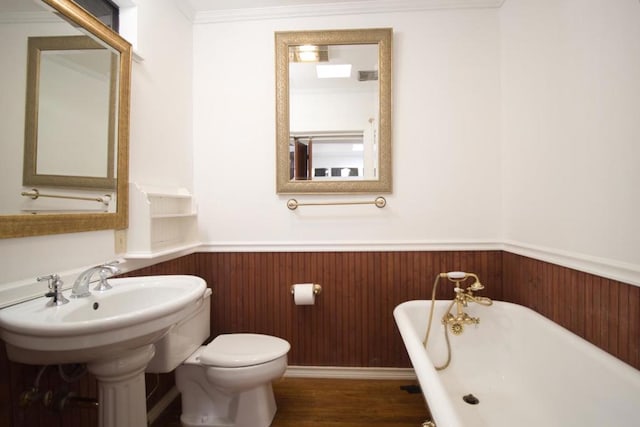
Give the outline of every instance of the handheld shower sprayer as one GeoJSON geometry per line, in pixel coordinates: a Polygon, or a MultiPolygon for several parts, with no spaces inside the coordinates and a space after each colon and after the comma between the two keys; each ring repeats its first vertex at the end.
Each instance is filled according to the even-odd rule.
{"type": "Polygon", "coordinates": [[[469,273],[461,271],[453,271],[449,272],[439,273],[439,278],[446,278],[456,284],[455,291],[456,293],[464,291],[460,288],[459,284],[464,281],[471,277],[475,280],[468,288],[472,291],[476,291],[484,289],[484,287],[481,283],[477,275],[473,273],[469,273]]]}
{"type": "Polygon", "coordinates": [[[440,277],[444,278],[448,278],[448,279],[453,281],[460,280],[465,280],[468,276],[469,275],[465,272],[461,271],[450,271],[452,272],[448,272],[440,273],[440,277]]]}
{"type": "Polygon", "coordinates": [[[469,316],[463,309],[470,302],[474,302],[486,306],[492,305],[491,299],[486,297],[477,297],[473,293],[484,288],[476,274],[459,271],[451,271],[437,274],[435,279],[432,291],[432,296],[427,328],[423,344],[426,349],[429,338],[435,306],[436,290],[440,279],[446,279],[454,283],[455,297],[448,306],[446,310],[446,314],[442,317],[441,321],[444,326],[445,339],[447,346],[447,360],[443,366],[436,366],[436,370],[441,370],[446,368],[451,361],[451,350],[447,326],[450,326],[453,334],[457,335],[461,334],[466,324],[478,324],[480,320],[476,317],[469,316]],[[463,282],[470,278],[474,279],[472,284],[465,288],[461,287],[463,282]],[[456,306],[455,315],[450,311],[456,306]]]}

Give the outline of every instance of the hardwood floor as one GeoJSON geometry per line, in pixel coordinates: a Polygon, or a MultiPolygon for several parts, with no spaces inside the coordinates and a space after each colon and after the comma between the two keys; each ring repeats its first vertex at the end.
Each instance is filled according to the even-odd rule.
{"type": "MultiPolygon", "coordinates": [[[[273,387],[278,407],[278,411],[271,427],[356,427],[375,426],[398,427],[419,427],[429,416],[421,393],[409,393],[400,387],[415,384],[410,381],[384,380],[351,380],[286,378],[274,383],[273,387]]],[[[179,427],[180,404],[178,398],[176,402],[152,427],[179,427]]]]}

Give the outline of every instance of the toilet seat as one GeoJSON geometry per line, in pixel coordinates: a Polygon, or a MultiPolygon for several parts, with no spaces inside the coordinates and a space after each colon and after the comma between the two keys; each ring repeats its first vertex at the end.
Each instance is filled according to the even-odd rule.
{"type": "Polygon", "coordinates": [[[286,355],[290,349],[290,345],[287,341],[277,337],[259,334],[233,333],[235,334],[223,334],[216,337],[212,342],[207,345],[199,355],[199,360],[200,364],[207,366],[235,368],[256,365],[271,361],[286,355]]]}

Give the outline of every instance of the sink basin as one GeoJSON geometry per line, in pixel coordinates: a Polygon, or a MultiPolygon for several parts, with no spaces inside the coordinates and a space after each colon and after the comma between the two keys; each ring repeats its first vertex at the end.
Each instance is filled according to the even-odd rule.
{"type": "MultiPolygon", "coordinates": [[[[207,286],[203,279],[193,276],[170,275],[129,278],[108,279],[112,289],[92,292],[91,296],[72,300],[62,306],[46,306],[48,298],[42,297],[0,310],[0,336],[5,342],[9,359],[21,363],[43,365],[73,363],[86,363],[88,371],[98,380],[99,406],[99,427],[142,427],[147,426],[145,381],[144,372],[155,353],[155,343],[164,337],[174,326],[193,315],[204,304],[207,286]]],[[[71,290],[63,292],[68,298],[71,290]]]]}
{"type": "MultiPolygon", "coordinates": [[[[155,342],[165,334],[169,328],[192,313],[201,302],[207,285],[203,279],[193,276],[168,275],[109,279],[112,289],[104,291],[93,291],[90,297],[76,299],[69,298],[69,303],[54,307],[45,306],[49,298],[42,297],[0,310],[0,337],[7,343],[7,352],[10,359],[21,363],[41,364],[85,363],[92,360],[109,358],[123,350],[138,347],[155,342]]],[[[70,291],[64,291],[65,296],[69,297],[70,291]]]]}

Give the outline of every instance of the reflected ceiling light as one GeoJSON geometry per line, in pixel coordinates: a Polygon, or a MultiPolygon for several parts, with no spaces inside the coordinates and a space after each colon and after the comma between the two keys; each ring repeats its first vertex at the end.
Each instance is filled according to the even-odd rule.
{"type": "Polygon", "coordinates": [[[347,78],[351,77],[351,72],[352,64],[329,64],[327,65],[317,65],[316,68],[318,78],[347,78]]]}
{"type": "Polygon", "coordinates": [[[328,46],[324,45],[301,45],[299,46],[291,46],[289,49],[289,62],[328,62],[328,46]]]}

